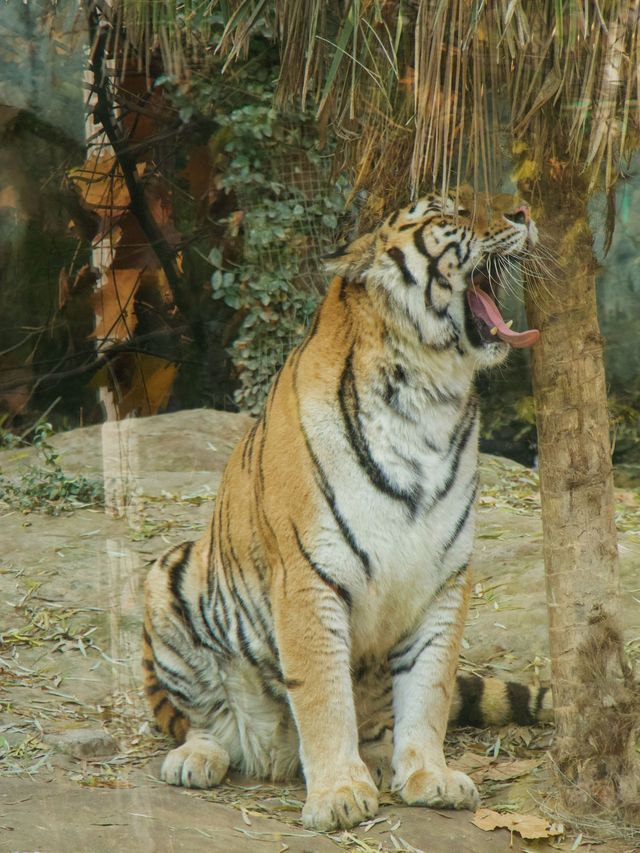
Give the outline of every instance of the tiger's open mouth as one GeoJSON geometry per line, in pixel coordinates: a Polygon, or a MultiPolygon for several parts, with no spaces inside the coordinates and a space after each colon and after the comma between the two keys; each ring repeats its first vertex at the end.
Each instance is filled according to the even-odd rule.
{"type": "Polygon", "coordinates": [[[491,257],[484,264],[473,271],[469,278],[469,285],[466,292],[467,305],[473,321],[470,328],[476,332],[480,344],[495,343],[497,338],[515,348],[526,348],[532,346],[538,341],[540,334],[537,329],[531,329],[520,332],[511,329],[511,321],[505,322],[498,306],[494,300],[498,297],[499,285],[497,275],[493,274],[491,257]]]}

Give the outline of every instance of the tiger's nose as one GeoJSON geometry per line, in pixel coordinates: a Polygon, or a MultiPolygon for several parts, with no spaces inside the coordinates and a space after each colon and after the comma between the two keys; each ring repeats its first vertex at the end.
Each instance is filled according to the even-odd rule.
{"type": "Polygon", "coordinates": [[[504,214],[506,219],[517,224],[528,224],[531,220],[529,205],[523,204],[516,209],[513,213],[508,214],[504,214]]]}

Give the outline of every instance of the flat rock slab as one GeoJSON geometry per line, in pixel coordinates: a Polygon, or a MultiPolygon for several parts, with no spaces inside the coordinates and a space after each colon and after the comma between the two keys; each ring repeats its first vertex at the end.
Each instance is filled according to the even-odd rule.
{"type": "MultiPolygon", "coordinates": [[[[0,851],[41,851],[45,853],[58,853],[131,851],[135,853],[223,853],[245,853],[249,851],[279,853],[287,849],[293,853],[334,853],[339,849],[359,849],[347,836],[358,837],[373,849],[410,849],[405,842],[426,853],[520,853],[526,846],[504,830],[486,833],[471,825],[470,813],[438,812],[414,808],[382,809],[379,816],[390,818],[374,825],[369,831],[358,830],[322,836],[268,817],[243,817],[241,810],[207,801],[190,793],[164,787],[144,786],[114,790],[82,788],[64,783],[50,784],[9,779],[3,781],[0,793],[0,851]],[[395,847],[391,835],[400,847],[395,847]]],[[[536,851],[551,851],[551,846],[536,843],[536,851]]]]}
{"type": "MultiPolygon", "coordinates": [[[[524,844],[504,830],[485,833],[472,825],[470,814],[406,808],[384,794],[381,823],[332,836],[304,832],[298,822],[304,790],[235,779],[213,792],[188,792],[158,783],[159,766],[170,744],[151,729],[141,685],[142,584],[150,562],[171,544],[199,537],[210,517],[216,490],[230,452],[252,421],[248,416],[198,410],[79,430],[53,437],[65,471],[104,476],[129,501],[125,517],[117,518],[94,506],[56,517],[12,510],[0,514],[0,853],[101,853],[105,851],[214,851],[303,851],[412,849],[429,853],[481,853],[552,849],[541,842],[524,844]]],[[[531,472],[510,461],[484,456],[481,465],[482,486],[474,562],[476,584],[463,643],[463,667],[489,667],[495,674],[529,682],[535,673],[549,674],[541,524],[531,472]]],[[[499,761],[532,756],[538,769],[506,786],[493,772],[477,777],[484,805],[514,803],[517,810],[534,811],[546,792],[544,762],[550,731],[513,729],[498,732],[455,731],[446,741],[450,756],[474,764],[497,749],[499,761]]],[[[640,566],[640,531],[631,529],[620,537],[623,620],[631,638],[640,636],[640,608],[636,599],[640,566]]],[[[0,452],[0,472],[15,474],[25,464],[38,464],[33,450],[0,452]]],[[[600,850],[630,850],[610,843],[600,850]]],[[[559,849],[571,850],[572,838],[559,849]]]]}
{"type": "Polygon", "coordinates": [[[88,758],[101,756],[114,755],[118,750],[118,743],[109,733],[99,729],[85,728],[75,728],[64,731],[51,733],[44,736],[45,743],[49,743],[60,751],[77,758],[88,758]]]}

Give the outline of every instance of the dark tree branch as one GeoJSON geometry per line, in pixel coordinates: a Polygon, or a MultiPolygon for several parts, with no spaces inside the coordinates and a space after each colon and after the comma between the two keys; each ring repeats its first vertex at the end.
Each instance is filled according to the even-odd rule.
{"type": "Polygon", "coordinates": [[[104,67],[109,37],[109,28],[101,23],[101,17],[94,0],[86,0],[91,40],[93,45],[90,62],[90,68],[93,78],[93,89],[96,95],[94,115],[106,134],[124,178],[130,198],[130,210],[136,218],[166,277],[174,303],[185,317],[190,316],[189,306],[183,297],[182,280],[177,265],[174,251],[168,243],[148,207],[143,188],[137,177],[136,166],[136,159],[128,142],[123,136],[114,117],[112,100],[109,95],[108,82],[104,67]]]}
{"type": "MultiPolygon", "coordinates": [[[[137,353],[157,357],[176,364],[199,363],[190,361],[177,357],[172,357],[146,350],[137,345],[146,341],[163,337],[168,337],[192,331],[190,326],[184,325],[177,327],[157,330],[137,337],[133,340],[124,341],[111,345],[108,349],[99,351],[92,350],[69,354],[58,359],[35,362],[33,368],[51,362],[58,367],[73,359],[88,355],[92,355],[91,359],[78,367],[61,370],[54,369],[35,379],[33,390],[39,388],[43,383],[65,379],[97,370],[106,365],[118,355],[125,353],[137,353]]],[[[0,393],[5,393],[28,382],[24,377],[19,378],[0,384],[0,393]]],[[[10,372],[13,368],[0,368],[0,372],[10,372]]]]}

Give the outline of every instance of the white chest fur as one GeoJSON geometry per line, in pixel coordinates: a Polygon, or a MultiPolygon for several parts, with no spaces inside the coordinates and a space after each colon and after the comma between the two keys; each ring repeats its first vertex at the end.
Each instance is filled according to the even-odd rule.
{"type": "Polygon", "coordinates": [[[333,487],[333,506],[326,508],[314,551],[319,564],[352,595],[352,632],[353,658],[365,655],[383,656],[412,628],[441,585],[469,560],[472,545],[477,467],[478,412],[470,381],[452,388],[422,381],[413,383],[405,370],[400,380],[357,387],[342,404],[342,423],[317,411],[308,419],[310,437],[333,487]]]}

